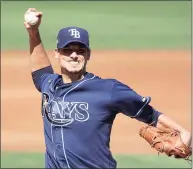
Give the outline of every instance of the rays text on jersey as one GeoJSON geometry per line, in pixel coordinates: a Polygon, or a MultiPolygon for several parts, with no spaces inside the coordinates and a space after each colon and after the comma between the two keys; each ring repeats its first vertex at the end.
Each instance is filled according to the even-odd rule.
{"type": "Polygon", "coordinates": [[[42,115],[48,119],[48,121],[54,125],[61,126],[66,126],[70,124],[75,120],[80,122],[84,122],[88,120],[89,119],[88,106],[89,108],[88,103],[84,102],[65,102],[60,98],[53,100],[50,101],[48,97],[43,97],[42,106],[42,115]]]}

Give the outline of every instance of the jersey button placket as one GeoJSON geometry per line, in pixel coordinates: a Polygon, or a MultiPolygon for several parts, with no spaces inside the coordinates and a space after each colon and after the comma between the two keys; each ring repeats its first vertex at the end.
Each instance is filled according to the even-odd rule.
{"type": "Polygon", "coordinates": [[[55,127],[54,130],[57,131],[58,131],[58,127],[55,127]]]}

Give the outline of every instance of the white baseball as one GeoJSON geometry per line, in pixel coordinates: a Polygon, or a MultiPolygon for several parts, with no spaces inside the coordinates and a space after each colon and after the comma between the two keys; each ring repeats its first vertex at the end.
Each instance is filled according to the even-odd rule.
{"type": "Polygon", "coordinates": [[[26,13],[24,16],[24,18],[25,22],[26,22],[30,25],[35,25],[37,23],[39,18],[35,15],[35,12],[28,12],[30,13],[26,13]]]}

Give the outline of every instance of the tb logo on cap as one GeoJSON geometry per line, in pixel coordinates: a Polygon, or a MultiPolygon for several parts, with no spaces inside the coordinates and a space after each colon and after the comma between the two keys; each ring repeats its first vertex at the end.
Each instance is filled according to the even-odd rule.
{"type": "Polygon", "coordinates": [[[68,31],[72,34],[70,35],[73,36],[75,38],[80,38],[80,32],[75,29],[71,29],[68,31]]]}

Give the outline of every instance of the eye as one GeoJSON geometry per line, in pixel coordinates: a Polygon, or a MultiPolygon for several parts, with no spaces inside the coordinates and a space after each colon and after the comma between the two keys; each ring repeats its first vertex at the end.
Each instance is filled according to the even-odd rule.
{"type": "Polygon", "coordinates": [[[86,51],[86,49],[78,49],[77,52],[77,54],[84,54],[86,51]]]}
{"type": "Polygon", "coordinates": [[[70,49],[64,49],[62,50],[63,54],[64,54],[68,55],[72,53],[72,50],[70,49]]]}

